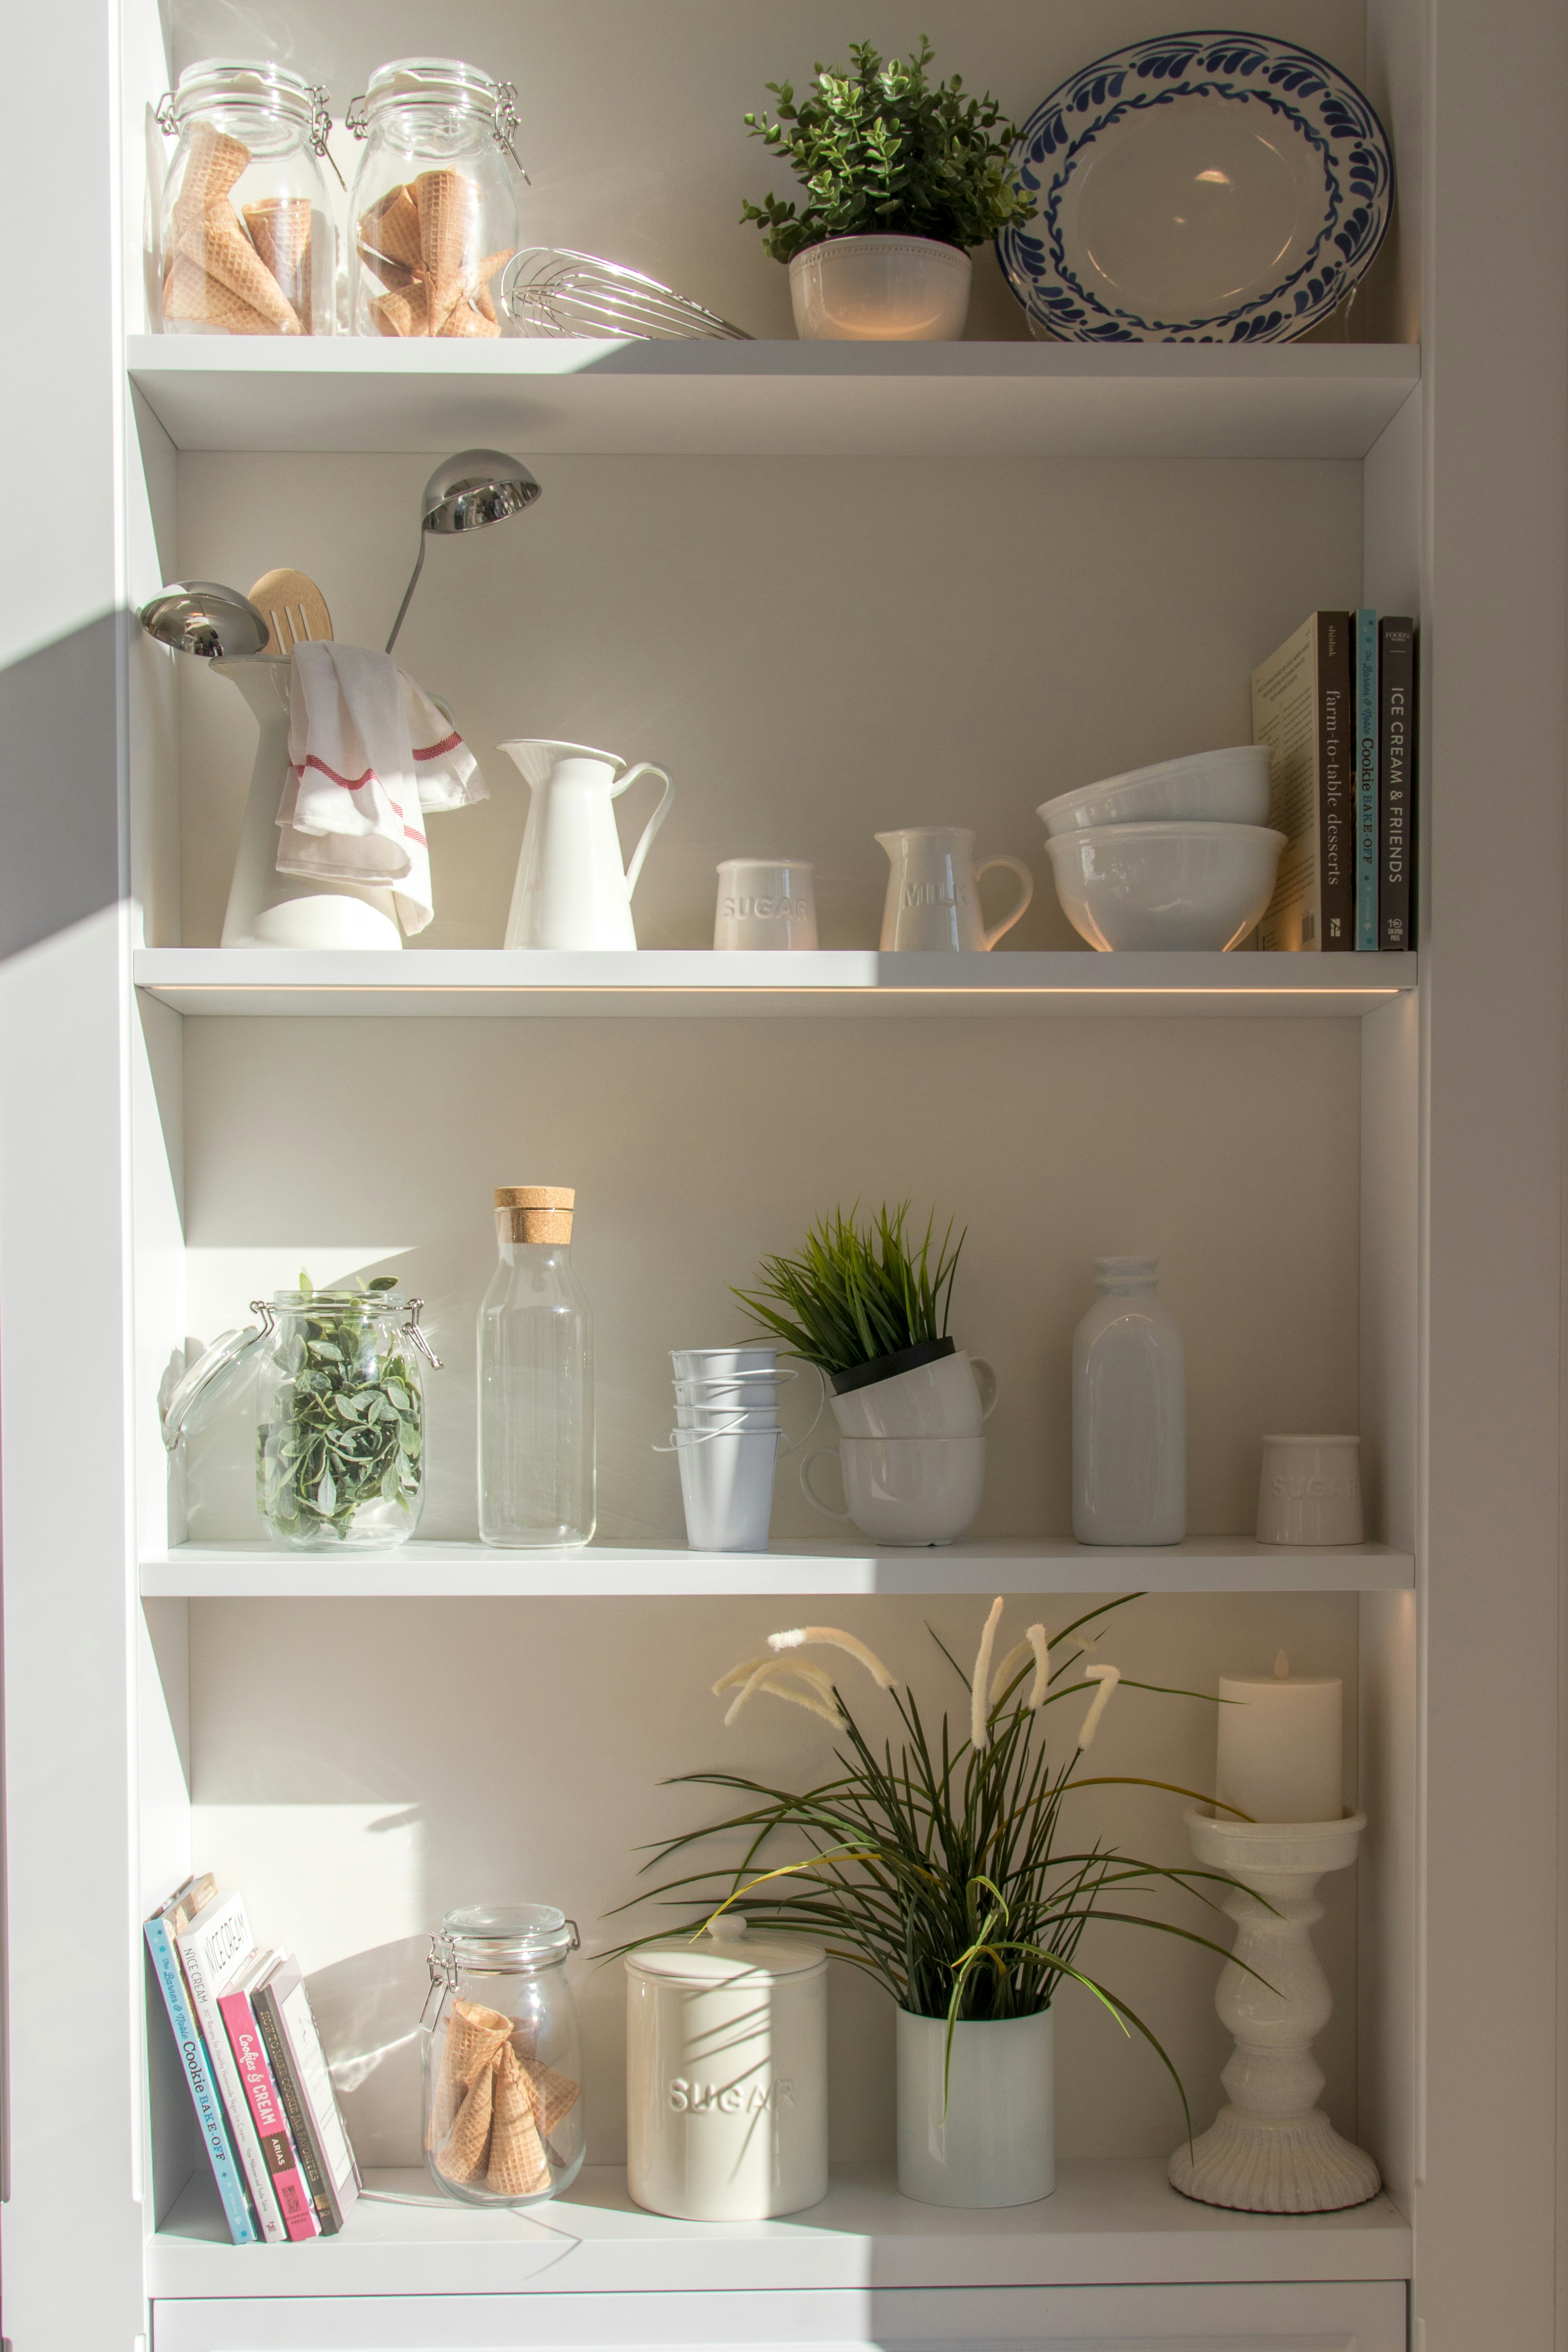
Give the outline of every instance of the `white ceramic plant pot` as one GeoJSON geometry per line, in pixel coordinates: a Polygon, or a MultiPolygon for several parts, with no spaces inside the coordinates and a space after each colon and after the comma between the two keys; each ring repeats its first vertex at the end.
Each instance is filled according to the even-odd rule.
{"type": "Polygon", "coordinates": [[[977,2209],[1022,2205],[1048,2198],[1055,2189],[1053,2090],[1053,2013],[1050,2009],[1021,2020],[960,2023],[955,2028],[945,2103],[943,2084],[947,2022],[899,2011],[897,2021],[898,2189],[905,2197],[932,2205],[977,2209]]]}
{"type": "Polygon", "coordinates": [[[988,1360],[969,1357],[962,1350],[830,1399],[840,1433],[853,1437],[977,1436],[998,1401],[998,1381],[988,1360]]]}
{"type": "Polygon", "coordinates": [[[797,336],[805,340],[956,340],[963,336],[972,275],[969,255],[935,240],[896,236],[859,236],[824,241],[797,255],[788,266],[797,336]]]}

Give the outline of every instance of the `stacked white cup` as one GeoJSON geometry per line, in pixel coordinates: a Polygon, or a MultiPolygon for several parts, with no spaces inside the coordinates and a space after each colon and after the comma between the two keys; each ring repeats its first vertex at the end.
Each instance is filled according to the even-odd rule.
{"type": "Polygon", "coordinates": [[[779,1371],[775,1347],[747,1345],[724,1348],[674,1350],[676,1424],[666,1448],[677,1454],[690,1549],[706,1551],[764,1551],[768,1545],[775,1471],[779,1452],[790,1450],[778,1422],[778,1385],[798,1376],[791,1370],[779,1371]]]}

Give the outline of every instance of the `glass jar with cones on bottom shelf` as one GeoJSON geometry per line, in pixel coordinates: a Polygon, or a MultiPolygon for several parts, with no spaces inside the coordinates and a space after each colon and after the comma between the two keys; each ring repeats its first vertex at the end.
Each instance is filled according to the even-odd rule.
{"type": "Polygon", "coordinates": [[[159,259],[162,323],[166,333],[308,336],[331,334],[335,320],[336,243],[320,163],[331,125],[325,89],[274,63],[209,59],[189,66],[160,104],[157,120],[165,135],[178,138],[162,197],[159,259]]]}
{"type": "Polygon", "coordinates": [[[474,67],[454,60],[408,58],[381,67],[346,110],[347,125],[365,144],[350,200],[350,313],[354,333],[403,338],[494,338],[501,332],[493,284],[518,242],[517,205],[508,162],[520,171],[511,142],[516,125],[516,90],[474,67]]]}
{"type": "Polygon", "coordinates": [[[575,2003],[564,1964],[580,1943],[576,1926],[553,1906],[518,1905],[449,1911],[429,1949],[431,1990],[423,2019],[423,2142],[428,2168],[438,2188],[455,2200],[479,2206],[528,2206],[560,2193],[573,2182],[584,2158],[580,2047],[575,2003]]]}

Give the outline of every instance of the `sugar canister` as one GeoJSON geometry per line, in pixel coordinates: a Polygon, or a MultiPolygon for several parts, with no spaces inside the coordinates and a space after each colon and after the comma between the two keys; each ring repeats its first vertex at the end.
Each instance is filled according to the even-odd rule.
{"type": "Polygon", "coordinates": [[[650,2210],[683,2220],[752,2221],[796,2211],[820,2201],[827,2189],[826,1956],[821,1947],[794,1937],[747,1933],[744,1920],[727,1913],[706,1936],[644,1948],[628,1957],[628,2185],[634,2200],[650,2210]]]}

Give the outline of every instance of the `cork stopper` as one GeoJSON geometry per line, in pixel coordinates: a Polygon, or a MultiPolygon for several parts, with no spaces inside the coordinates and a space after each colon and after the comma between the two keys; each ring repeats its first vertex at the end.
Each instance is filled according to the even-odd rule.
{"type": "Polygon", "coordinates": [[[495,1188],[494,1199],[501,1237],[514,1242],[568,1244],[571,1241],[575,1189],[549,1186],[510,1186],[495,1188]]]}

